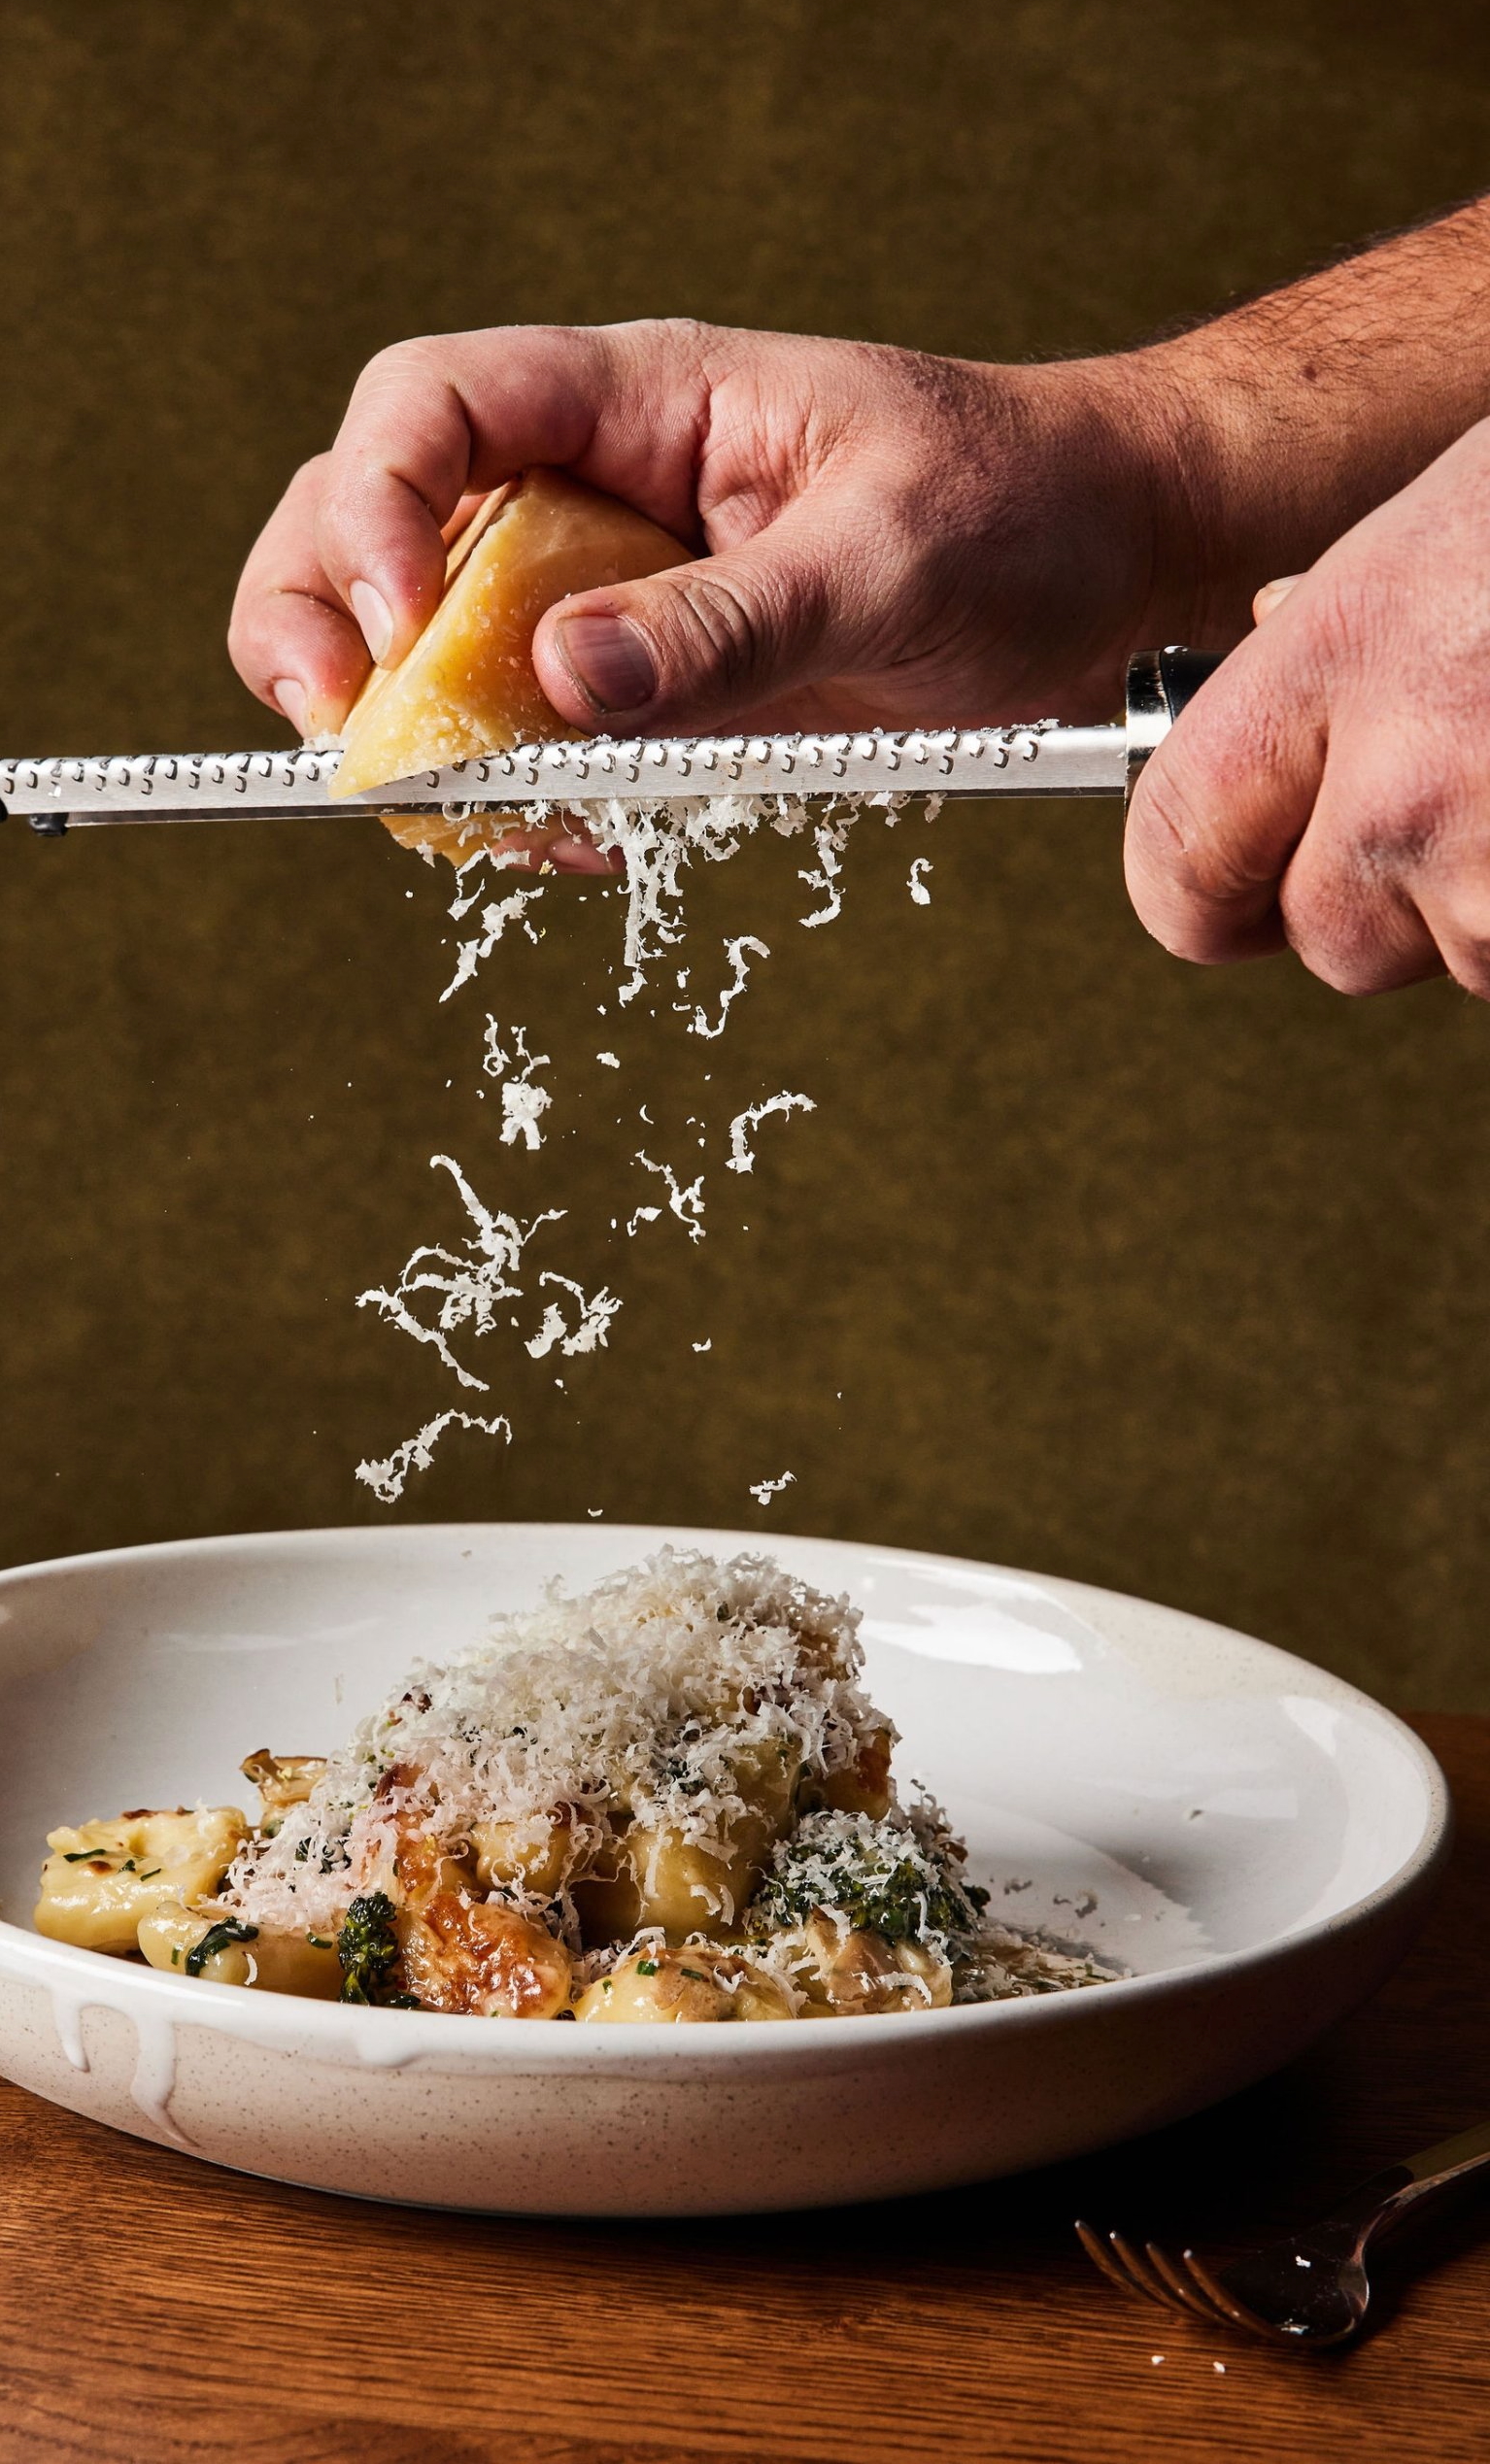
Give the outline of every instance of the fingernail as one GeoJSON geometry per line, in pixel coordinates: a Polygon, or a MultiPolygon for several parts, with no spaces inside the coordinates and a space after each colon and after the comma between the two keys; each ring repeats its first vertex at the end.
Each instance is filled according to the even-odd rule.
{"type": "Polygon", "coordinates": [[[1296,574],[1277,578],[1261,588],[1254,595],[1253,606],[1254,623],[1260,624],[1278,607],[1304,577],[1296,574]]]}
{"type": "Polygon", "coordinates": [[[351,584],[349,593],[351,605],[374,662],[380,665],[386,661],[393,639],[393,618],[388,603],[380,591],[365,581],[357,580],[351,584]]]}
{"type": "Polygon", "coordinates": [[[278,706],[288,723],[302,738],[309,734],[308,702],[305,689],[297,680],[290,678],[274,679],[272,690],[278,706]]]}
{"type": "Polygon", "coordinates": [[[614,714],[637,709],[655,697],[658,680],[650,652],[641,635],[623,618],[605,615],[577,615],[559,623],[556,630],[559,654],[575,683],[601,713],[614,714]]]}

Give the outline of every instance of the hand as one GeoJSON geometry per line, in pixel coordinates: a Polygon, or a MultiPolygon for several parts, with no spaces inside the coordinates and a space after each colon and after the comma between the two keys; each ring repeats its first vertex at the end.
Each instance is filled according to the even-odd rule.
{"type": "Polygon", "coordinates": [[[1146,767],[1130,813],[1126,867],[1133,901],[1149,930],[1173,954],[1213,964],[1290,946],[1325,983],[1352,995],[1391,990],[1447,970],[1467,990],[1490,999],[1490,420],[1473,427],[1410,484],[1354,526],[1305,573],[1257,593],[1258,629],[1204,686],[1146,767]]]}
{"type": "Polygon", "coordinates": [[[411,341],[380,354],[360,378],[332,452],[301,469],[249,559],[235,605],[229,650],[250,688],[307,733],[337,727],[373,658],[397,662],[439,602],[447,534],[467,502],[530,462],[559,464],[633,504],[706,556],[656,579],[577,595],[543,619],[533,648],[542,689],[566,722],[609,732],[693,732],[737,726],[977,724],[1036,716],[1107,717],[1117,707],[1127,649],[1166,625],[1148,606],[1152,574],[1163,569],[1155,510],[1173,501],[1158,475],[1169,449],[1160,395],[1143,383],[1140,357],[1021,369],[985,366],[886,348],[654,321],[603,328],[508,328],[411,341]]]}

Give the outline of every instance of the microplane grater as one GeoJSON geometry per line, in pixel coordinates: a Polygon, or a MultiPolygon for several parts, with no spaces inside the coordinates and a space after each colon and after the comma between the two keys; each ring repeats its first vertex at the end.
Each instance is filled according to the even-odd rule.
{"type": "Polygon", "coordinates": [[[340,755],[313,750],[0,760],[0,815],[26,819],[39,834],[60,836],[72,827],[270,817],[317,820],[357,813],[474,815],[550,800],[573,808],[616,798],[666,803],[723,794],[825,798],[884,793],[952,796],[1127,797],[1150,754],[1219,659],[1173,646],[1136,655],[1129,663],[1126,718],[1112,725],[1072,726],[1046,720],[992,728],[586,740],[528,744],[432,769],[347,799],[330,795],[340,755]]]}

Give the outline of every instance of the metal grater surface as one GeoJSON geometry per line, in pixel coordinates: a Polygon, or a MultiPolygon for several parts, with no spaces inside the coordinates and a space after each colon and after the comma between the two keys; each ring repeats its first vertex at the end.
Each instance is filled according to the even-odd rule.
{"type": "Polygon", "coordinates": [[[329,796],[340,755],[313,750],[0,760],[0,806],[43,830],[112,824],[375,813],[498,810],[551,799],[568,805],[609,799],[688,800],[724,794],[829,797],[881,793],[1038,796],[1123,795],[1127,738],[1123,726],[1066,727],[1049,721],[1003,728],[557,742],[527,745],[422,773],[347,800],[329,796]]]}

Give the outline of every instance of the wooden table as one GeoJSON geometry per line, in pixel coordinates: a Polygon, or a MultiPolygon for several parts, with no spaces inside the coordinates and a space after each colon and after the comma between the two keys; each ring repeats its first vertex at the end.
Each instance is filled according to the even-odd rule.
{"type": "Polygon", "coordinates": [[[1418,1723],[1454,1782],[1461,1824],[1455,1869],[1429,1936],[1387,1990],[1291,2071],[1215,2110],[1131,2147],[1011,2183],[853,2211],[661,2226],[486,2220],[366,2206],[217,2172],[0,2088],[4,2260],[0,2292],[0,2457],[4,2464],[678,2464],[713,2457],[822,2464],[931,2464],[959,2458],[1188,2464],[1194,2458],[1483,2459],[1490,2455],[1490,2246],[1472,2213],[1444,2239],[1375,2336],[1351,2353],[1309,2360],[1259,2348],[1128,2301],[1097,2278],[1070,2237],[1074,2212],[1224,2245],[1304,2214],[1358,2176],[1490,2109],[1490,1719],[1434,1717],[1418,1723]]]}

